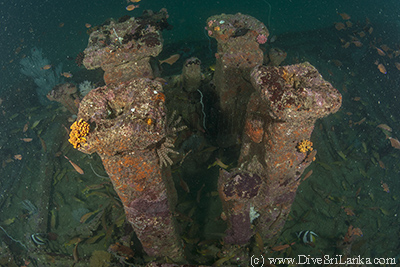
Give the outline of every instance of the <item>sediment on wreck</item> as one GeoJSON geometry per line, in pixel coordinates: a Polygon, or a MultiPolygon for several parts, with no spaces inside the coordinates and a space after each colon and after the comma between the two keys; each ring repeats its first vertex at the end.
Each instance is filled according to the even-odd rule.
{"type": "Polygon", "coordinates": [[[168,155],[173,146],[168,136],[171,132],[167,129],[165,101],[161,83],[145,78],[137,78],[127,82],[110,84],[93,90],[83,99],[80,105],[77,120],[81,120],[90,124],[89,134],[83,138],[77,146],[80,151],[90,154],[96,152],[101,157],[103,164],[124,207],[127,218],[132,226],[146,253],[151,256],[161,257],[166,256],[176,261],[183,261],[183,250],[173,212],[177,198],[170,172],[170,167],[161,166],[159,162],[165,162],[164,166],[171,162],[168,155]]]}
{"type": "Polygon", "coordinates": [[[219,145],[225,147],[236,144],[237,136],[241,134],[247,103],[251,94],[254,90],[250,82],[250,71],[257,65],[262,64],[263,60],[263,53],[259,46],[260,43],[265,43],[269,34],[268,30],[264,24],[256,19],[250,16],[238,13],[233,15],[229,14],[224,14],[208,17],[206,29],[209,36],[216,39],[218,43],[218,50],[216,54],[216,64],[214,78],[214,82],[219,100],[221,112],[221,119],[218,128],[218,137],[219,145]]]}
{"type": "Polygon", "coordinates": [[[166,9],[162,9],[156,13],[148,10],[140,18],[130,18],[122,22],[111,20],[109,22],[97,27],[91,32],[88,45],[84,52],[83,65],[90,70],[101,67],[105,71],[104,76],[104,80],[106,84],[115,82],[128,81],[133,78],[140,77],[154,78],[153,70],[150,63],[150,59],[157,56],[162,50],[163,42],[161,32],[164,29],[169,27],[167,20],[168,16],[166,9]]]}
{"type": "Polygon", "coordinates": [[[253,233],[252,224],[265,242],[271,244],[275,241],[285,222],[289,213],[304,171],[314,160],[317,152],[311,145],[310,139],[316,120],[335,112],[340,108],[342,99],[340,94],[329,82],[325,81],[315,68],[307,62],[301,64],[279,67],[256,66],[251,73],[251,82],[256,90],[251,96],[247,106],[244,130],[242,137],[242,144],[238,167],[228,172],[224,171],[220,173],[219,182],[219,190],[228,223],[227,235],[224,240],[229,244],[242,244],[248,242],[253,233]],[[239,214],[241,219],[239,225],[237,218],[239,214]]]}

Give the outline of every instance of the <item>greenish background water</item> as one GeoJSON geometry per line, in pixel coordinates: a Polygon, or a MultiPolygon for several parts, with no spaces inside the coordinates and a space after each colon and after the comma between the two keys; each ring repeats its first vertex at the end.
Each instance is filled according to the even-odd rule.
{"type": "MultiPolygon", "coordinates": [[[[129,12],[125,10],[127,1],[4,1],[0,3],[1,26],[0,37],[1,43],[0,98],[5,101],[0,106],[1,160],[4,166],[1,170],[2,185],[8,184],[12,179],[18,179],[21,191],[12,193],[21,196],[30,194],[29,185],[34,186],[36,177],[41,174],[36,170],[38,159],[44,154],[37,138],[31,143],[22,145],[19,139],[25,122],[41,121],[39,127],[27,133],[43,131],[46,142],[55,139],[49,131],[57,132],[64,125],[68,126],[65,114],[58,117],[53,114],[54,105],[40,110],[35,93],[36,84],[20,73],[20,59],[29,54],[32,47],[39,47],[52,64],[63,63],[63,70],[74,73],[73,82],[80,82],[91,75],[66,57],[73,58],[87,46],[88,38],[85,22],[94,26],[102,23],[110,17],[118,18],[124,15],[139,16],[144,9],[158,10],[167,8],[173,30],[163,32],[166,48],[165,57],[178,51],[190,50],[191,55],[198,56],[204,63],[204,69],[213,64],[216,42],[208,39],[204,31],[208,16],[223,13],[241,13],[251,15],[269,25],[270,37],[277,36],[276,42],[270,45],[284,49],[289,54],[284,65],[309,60],[343,95],[342,109],[336,114],[318,121],[312,140],[318,151],[318,160],[309,167],[315,172],[300,187],[293,208],[293,217],[287,221],[280,243],[296,240],[293,233],[303,230],[312,230],[318,233],[317,250],[298,243],[288,255],[307,254],[320,255],[318,249],[324,253],[334,255],[336,242],[344,236],[349,225],[362,228],[364,235],[353,253],[365,256],[380,257],[399,257],[400,249],[398,234],[398,215],[400,158],[399,151],[393,148],[377,125],[384,123],[393,128],[392,137],[400,138],[398,91],[400,71],[394,65],[400,58],[379,57],[374,46],[387,45],[393,50],[400,50],[400,20],[398,12],[400,5],[399,1],[262,1],[159,1],[141,0],[139,8],[129,12]],[[350,35],[356,35],[366,24],[367,17],[374,31],[363,40],[363,46],[344,48],[340,38],[348,40],[350,35]],[[353,27],[344,31],[336,31],[334,23],[343,21],[338,12],[350,14],[353,27]],[[24,162],[3,163],[16,153],[22,154],[24,162]],[[376,60],[385,64],[388,74],[382,74],[374,64],[376,60]],[[348,216],[343,212],[346,207],[353,209],[356,216],[348,216]],[[382,183],[390,185],[390,193],[383,192],[382,183]],[[340,152],[344,153],[347,159],[342,159],[340,152]],[[384,167],[379,166],[378,161],[383,161],[384,167]]],[[[63,179],[60,183],[66,195],[76,196],[89,183],[98,183],[98,178],[90,172],[89,159],[70,149],[72,155],[91,176],[82,182],[72,170],[67,172],[71,180],[63,179]]],[[[0,220],[11,235],[25,242],[26,232],[21,218],[7,228],[4,223],[6,219],[17,217],[16,209],[12,202],[0,220]]],[[[192,198],[203,183],[187,178],[192,190],[192,198]]],[[[71,201],[68,212],[79,206],[86,206],[75,200],[71,201]]],[[[175,69],[166,69],[166,73],[177,74],[181,71],[180,65],[175,69]]],[[[207,214],[209,207],[205,204],[198,208],[200,213],[207,214]]],[[[215,177],[208,182],[216,184],[217,169],[208,175],[215,177]]],[[[60,169],[70,167],[68,162],[59,160],[60,169]]],[[[65,224],[65,229],[57,228],[60,236],[69,231],[65,224]]],[[[96,172],[101,173],[101,162],[95,157],[97,163],[96,172]]],[[[102,201],[88,204],[93,211],[102,201]]],[[[212,215],[218,217],[220,209],[214,207],[212,215]]],[[[208,233],[215,229],[210,226],[204,226],[208,233]]],[[[221,236],[225,226],[219,221],[221,236]]],[[[210,202],[217,203],[219,198],[213,198],[210,202]]],[[[207,225],[216,224],[211,219],[207,225]]],[[[70,247],[63,252],[72,252],[70,247]]],[[[179,194],[186,194],[180,188],[179,194]]],[[[66,136],[59,134],[64,141],[66,136]]],[[[97,246],[104,250],[103,244],[97,246]]],[[[210,186],[209,191],[216,190],[210,186]]]]}
{"type": "MultiPolygon", "coordinates": [[[[164,7],[168,10],[170,17],[169,21],[174,26],[174,30],[164,33],[165,42],[170,43],[185,41],[202,40],[206,38],[203,31],[207,17],[221,13],[240,13],[252,15],[268,25],[269,6],[264,0],[248,1],[141,1],[139,9],[130,12],[125,10],[127,3],[122,0],[120,1],[5,1],[0,3],[1,24],[2,30],[0,34],[2,50],[0,57],[3,69],[0,74],[4,89],[4,81],[10,84],[19,73],[19,55],[15,55],[15,49],[22,45],[26,54],[33,45],[43,48],[47,57],[55,62],[63,62],[66,56],[74,56],[85,48],[87,44],[87,39],[85,23],[96,25],[100,24],[110,17],[118,18],[124,15],[139,16],[144,9],[158,10],[164,7]],[[59,23],[65,23],[64,27],[60,28],[59,23]],[[14,60],[10,65],[9,60],[14,60]]],[[[400,28],[398,23],[399,17],[397,10],[400,4],[395,1],[386,1],[382,2],[372,1],[285,1],[268,1],[271,6],[270,29],[271,35],[278,35],[290,32],[303,32],[332,26],[334,22],[340,20],[336,12],[345,12],[351,14],[353,21],[362,20],[368,17],[376,24],[382,25],[382,30],[393,37],[398,34],[400,28]]]]}

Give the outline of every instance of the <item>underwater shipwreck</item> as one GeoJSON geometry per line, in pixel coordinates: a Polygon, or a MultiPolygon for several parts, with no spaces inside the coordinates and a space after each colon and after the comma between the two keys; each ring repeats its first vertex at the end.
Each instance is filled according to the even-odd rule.
{"type": "MultiPolygon", "coordinates": [[[[336,113],[342,105],[342,95],[308,62],[282,66],[287,54],[278,48],[265,49],[269,36],[268,28],[254,17],[242,14],[222,14],[209,17],[204,25],[206,34],[217,42],[212,71],[205,68],[201,58],[191,57],[184,60],[180,74],[161,76],[160,64],[177,64],[179,56],[173,56],[161,63],[157,58],[163,50],[162,32],[169,29],[167,9],[158,12],[146,11],[139,17],[124,17],[118,20],[111,19],[91,29],[87,47],[77,58],[77,64],[102,74],[103,79],[83,96],[74,83],[59,83],[41,98],[56,102],[64,108],[63,115],[53,119],[38,138],[47,140],[45,155],[36,166],[39,170],[37,180],[28,185],[37,197],[23,200],[23,233],[11,233],[2,227],[9,240],[1,249],[3,266],[14,266],[23,259],[33,266],[149,266],[263,266],[256,259],[264,261],[269,257],[293,257],[295,247],[315,248],[315,229],[308,229],[289,239],[281,235],[286,222],[297,220],[290,214],[299,186],[307,179],[313,179],[312,171],[305,171],[318,157],[319,146],[313,145],[311,137],[318,120],[336,113]],[[6,257],[11,265],[3,265],[6,257]]],[[[337,236],[335,249],[329,252],[342,254],[344,259],[354,256],[352,250],[360,248],[361,229],[349,224],[342,236],[337,236]]],[[[337,197],[325,197],[330,201],[342,203],[337,197]]],[[[305,222],[308,213],[297,217],[305,222]]],[[[28,133],[38,126],[29,125],[28,133]]]]}

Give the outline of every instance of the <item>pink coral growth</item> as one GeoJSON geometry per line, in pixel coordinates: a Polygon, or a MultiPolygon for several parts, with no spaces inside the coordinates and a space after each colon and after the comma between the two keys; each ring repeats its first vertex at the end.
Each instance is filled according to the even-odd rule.
{"type": "Polygon", "coordinates": [[[257,41],[259,44],[263,44],[267,42],[267,37],[263,34],[259,34],[257,37],[257,41]]]}

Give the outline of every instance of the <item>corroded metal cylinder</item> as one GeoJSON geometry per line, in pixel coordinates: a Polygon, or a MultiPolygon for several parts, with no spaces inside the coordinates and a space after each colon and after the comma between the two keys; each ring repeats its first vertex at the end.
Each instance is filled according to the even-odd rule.
{"type": "Polygon", "coordinates": [[[100,155],[104,166],[123,204],[127,218],[141,242],[145,252],[151,256],[167,256],[178,261],[182,260],[183,256],[182,244],[178,234],[175,220],[172,213],[176,203],[176,193],[171,179],[169,167],[162,167],[160,162],[169,162],[168,153],[172,145],[168,140],[169,131],[166,124],[165,97],[160,83],[146,78],[138,78],[128,82],[107,85],[93,90],[81,101],[77,121],[90,123],[90,129],[88,135],[74,140],[80,140],[77,146],[80,151],[90,154],[96,152],[100,155]]]}
{"type": "Polygon", "coordinates": [[[255,91],[249,81],[251,70],[257,65],[263,63],[263,53],[259,46],[260,43],[266,42],[269,32],[265,25],[257,19],[247,15],[238,13],[236,14],[224,14],[213,16],[207,19],[207,24],[206,29],[209,36],[216,39],[218,43],[218,50],[216,54],[216,64],[214,78],[214,82],[219,99],[221,114],[221,120],[219,124],[219,144],[225,147],[234,145],[243,128],[244,118],[247,103],[251,94],[255,91]]]}
{"type": "MultiPolygon", "coordinates": [[[[266,242],[273,243],[276,239],[286,220],[289,213],[301,180],[300,178],[306,167],[310,165],[316,156],[316,151],[309,140],[313,131],[315,121],[337,111],[341,105],[341,95],[329,82],[325,81],[315,68],[308,63],[280,67],[256,66],[251,73],[251,81],[256,91],[250,98],[247,108],[241,152],[238,167],[228,173],[221,173],[219,186],[220,194],[228,220],[233,222],[232,217],[237,216],[237,208],[246,204],[249,219],[266,242]],[[249,185],[240,181],[244,177],[249,177],[244,180],[252,181],[253,193],[249,199],[249,194],[244,194],[233,200],[228,198],[226,193],[221,194],[230,184],[234,184],[236,192],[250,192],[249,185]],[[260,177],[260,183],[253,182],[259,180],[254,177],[260,177]]],[[[224,239],[243,242],[242,237],[244,232],[248,242],[251,236],[247,233],[252,225],[248,222],[242,225],[240,233],[234,232],[235,226],[231,225],[227,232],[228,236],[224,239]]]]}
{"type": "Polygon", "coordinates": [[[156,13],[150,12],[138,18],[130,18],[123,22],[111,20],[107,23],[100,26],[91,32],[88,45],[84,52],[83,65],[90,70],[101,67],[105,71],[104,76],[104,80],[106,84],[115,82],[128,81],[133,78],[140,77],[154,78],[153,71],[150,62],[151,57],[155,57],[161,52],[163,45],[161,31],[168,26],[167,20],[168,16],[166,9],[162,9],[156,13]]]}

